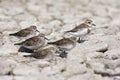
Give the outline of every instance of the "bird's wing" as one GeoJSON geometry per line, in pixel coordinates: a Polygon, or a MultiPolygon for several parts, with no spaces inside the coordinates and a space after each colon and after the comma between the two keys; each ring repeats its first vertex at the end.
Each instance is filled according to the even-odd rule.
{"type": "Polygon", "coordinates": [[[62,39],[58,41],[54,42],[56,43],[56,45],[60,46],[58,45],[63,45],[68,44],[72,41],[68,38],[63,38],[65,39],[62,39]]]}
{"type": "Polygon", "coordinates": [[[29,29],[25,29],[20,31],[17,33],[17,36],[25,37],[31,33],[31,30],[29,29]]]}
{"type": "Polygon", "coordinates": [[[25,41],[22,42],[13,44],[16,45],[21,45],[25,43],[25,41]]]}
{"type": "Polygon", "coordinates": [[[72,30],[66,32],[76,32],[85,28],[89,26],[83,23],[79,25],[72,29],[72,30]]]}
{"type": "Polygon", "coordinates": [[[33,43],[35,43],[37,41],[36,36],[28,39],[22,42],[19,43],[15,43],[14,45],[26,45],[26,46],[30,46],[33,45],[33,43]],[[32,43],[32,44],[31,44],[32,43]]]}
{"type": "Polygon", "coordinates": [[[35,37],[30,38],[25,41],[24,44],[24,45],[29,46],[37,45],[38,41],[41,42],[41,39],[38,39],[35,35],[35,37]]]}
{"type": "Polygon", "coordinates": [[[45,49],[41,51],[41,55],[43,56],[48,54],[50,52],[46,49],[45,49]]]}

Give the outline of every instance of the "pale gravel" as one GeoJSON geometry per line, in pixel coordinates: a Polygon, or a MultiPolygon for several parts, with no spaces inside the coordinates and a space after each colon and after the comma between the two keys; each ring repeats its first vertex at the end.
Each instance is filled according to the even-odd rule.
{"type": "Polygon", "coordinates": [[[118,76],[103,76],[100,74],[96,74],[94,71],[101,73],[115,74],[118,73],[120,74],[120,67],[119,69],[120,63],[120,0],[0,0],[0,80],[55,80],[120,80],[120,75],[118,76]],[[27,57],[29,58],[22,57],[22,53],[18,53],[18,46],[14,46],[13,44],[17,41],[16,38],[8,36],[9,34],[19,30],[30,26],[31,25],[36,25],[39,31],[45,34],[51,40],[49,41],[54,41],[62,38],[63,36],[63,32],[71,29],[83,22],[86,18],[88,18],[92,19],[97,26],[93,29],[91,33],[83,38],[83,39],[88,40],[80,44],[77,44],[77,46],[69,52],[67,59],[63,59],[58,57],[49,62],[48,61],[31,58],[27,57]],[[101,51],[106,51],[104,52],[101,51]]]}

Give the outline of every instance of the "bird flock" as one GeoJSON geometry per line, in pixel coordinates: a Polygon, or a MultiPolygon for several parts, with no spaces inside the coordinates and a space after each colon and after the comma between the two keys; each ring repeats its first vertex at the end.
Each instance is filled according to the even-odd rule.
{"type": "Polygon", "coordinates": [[[80,38],[90,33],[94,25],[95,27],[95,24],[93,24],[93,21],[89,19],[86,19],[85,21],[71,30],[67,31],[64,32],[64,35],[69,34],[73,36],[67,38],[63,37],[63,38],[54,42],[49,42],[49,39],[45,36],[46,35],[37,30],[37,27],[33,25],[27,28],[21,30],[15,33],[9,34],[9,36],[14,36],[20,38],[18,39],[23,39],[23,38],[26,40],[19,43],[15,43],[14,45],[20,45],[20,47],[18,51],[25,52],[29,52],[32,54],[30,55],[24,55],[24,57],[32,57],[40,59],[42,59],[49,56],[49,57],[54,55],[55,51],[56,53],[56,49],[55,49],[56,47],[59,51],[60,52],[59,57],[66,58],[68,53],[68,51],[69,51],[75,47],[77,42],[80,43],[81,43],[82,39],[80,38]],[[50,47],[44,48],[44,46],[46,42],[47,39],[47,42],[48,40],[47,45],[53,45],[54,47],[50,47]]]}

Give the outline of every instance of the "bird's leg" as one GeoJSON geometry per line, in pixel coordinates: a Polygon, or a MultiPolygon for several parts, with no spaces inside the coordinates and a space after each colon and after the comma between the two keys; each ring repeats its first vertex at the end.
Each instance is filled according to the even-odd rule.
{"type": "Polygon", "coordinates": [[[78,41],[76,42],[81,43],[82,43],[88,40],[84,40],[79,37],[78,41]]]}
{"type": "Polygon", "coordinates": [[[67,58],[67,51],[66,53],[63,49],[62,54],[61,52],[59,56],[62,58],[67,58]]]}
{"type": "Polygon", "coordinates": [[[38,32],[40,35],[40,31],[38,30],[35,31],[38,32]]]}
{"type": "Polygon", "coordinates": [[[80,43],[81,43],[81,38],[79,37],[77,42],[80,43]]]}
{"type": "Polygon", "coordinates": [[[46,37],[44,37],[45,39],[49,41],[50,40],[46,37]]]}

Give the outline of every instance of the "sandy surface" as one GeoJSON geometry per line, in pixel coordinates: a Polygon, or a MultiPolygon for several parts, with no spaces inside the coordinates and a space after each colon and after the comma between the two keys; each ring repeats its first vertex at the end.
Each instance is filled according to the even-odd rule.
{"type": "Polygon", "coordinates": [[[120,25],[120,0],[0,0],[0,55],[0,80],[120,80],[120,25]],[[77,25],[84,21],[87,17],[88,18],[92,19],[97,26],[95,28],[90,34],[84,37],[84,39],[88,41],[86,41],[80,44],[77,44],[77,46],[69,52],[67,59],[64,59],[57,57],[55,58],[57,59],[50,62],[44,60],[32,58],[27,58],[23,57],[23,54],[29,54],[27,53],[22,53],[18,52],[18,50],[19,46],[14,46],[14,43],[18,40],[17,38],[8,36],[9,34],[20,30],[21,29],[28,27],[31,25],[36,25],[39,31],[45,34],[52,41],[62,38],[62,33],[73,28],[77,25]]]}

